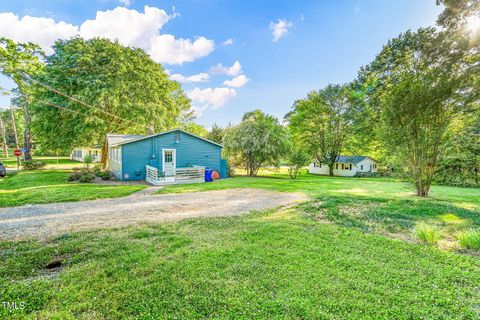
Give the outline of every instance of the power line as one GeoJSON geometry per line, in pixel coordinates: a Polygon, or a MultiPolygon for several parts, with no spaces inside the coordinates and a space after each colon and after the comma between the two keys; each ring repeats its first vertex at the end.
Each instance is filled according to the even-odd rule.
{"type": "MultiPolygon", "coordinates": [[[[86,107],[97,110],[107,115],[111,116],[120,120],[142,126],[146,126],[144,124],[140,124],[133,121],[118,116],[114,114],[101,109],[101,108],[90,105],[82,101],[68,95],[50,86],[30,77],[27,75],[18,72],[16,73],[28,80],[36,83],[40,85],[48,90],[53,92],[64,97],[77,103],[85,107],[86,107]]],[[[70,110],[72,109],[68,109],[66,110],[70,110]]]]}
{"type": "MultiPolygon", "coordinates": [[[[75,110],[69,109],[65,107],[60,106],[56,104],[52,103],[48,101],[40,101],[40,102],[55,108],[67,111],[86,117],[90,115],[87,115],[83,114],[75,110]]],[[[104,122],[105,120],[99,117],[95,116],[92,116],[104,122]]]]}

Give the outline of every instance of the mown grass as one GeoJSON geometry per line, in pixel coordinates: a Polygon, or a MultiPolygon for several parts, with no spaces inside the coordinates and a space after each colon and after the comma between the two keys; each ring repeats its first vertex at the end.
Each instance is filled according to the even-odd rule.
{"type": "Polygon", "coordinates": [[[42,171],[21,171],[17,173],[10,173],[4,178],[0,178],[0,207],[17,206],[27,204],[49,203],[86,200],[126,196],[136,191],[141,190],[145,186],[137,185],[105,185],[83,184],[67,182],[68,172],[62,171],[40,170],[42,171]]]}
{"type": "MultiPolygon", "coordinates": [[[[34,160],[38,160],[42,161],[46,163],[45,169],[65,169],[80,168],[83,164],[80,162],[71,160],[69,157],[56,157],[38,156],[34,156],[34,160]]],[[[9,169],[17,169],[17,158],[12,155],[7,158],[5,157],[0,157],[0,161],[9,169]]],[[[20,166],[21,168],[21,161],[20,166]]]]}
{"type": "Polygon", "coordinates": [[[309,175],[304,172],[295,180],[291,180],[287,174],[267,172],[258,177],[248,177],[242,176],[203,184],[181,185],[168,186],[160,190],[159,193],[176,193],[237,188],[257,188],[285,192],[304,192],[313,199],[300,207],[305,214],[314,220],[332,223],[349,228],[355,228],[364,232],[371,232],[411,241],[422,241],[432,244],[436,244],[445,249],[460,249],[458,234],[471,229],[480,231],[480,189],[442,186],[434,185],[428,198],[422,198],[415,196],[411,185],[400,180],[389,178],[352,178],[309,175]],[[420,226],[436,230],[434,237],[430,242],[417,232],[420,226]]]}
{"type": "Polygon", "coordinates": [[[436,185],[432,186],[429,198],[422,198],[414,196],[414,188],[409,184],[398,179],[388,178],[360,178],[334,177],[311,175],[304,172],[300,174],[296,180],[291,180],[287,174],[267,174],[256,177],[239,176],[234,178],[220,180],[210,183],[194,184],[172,185],[161,189],[158,193],[164,194],[169,193],[178,193],[239,188],[255,188],[286,192],[303,192],[313,197],[322,196],[349,197],[353,196],[358,199],[407,199],[415,201],[444,201],[469,209],[476,210],[480,209],[480,188],[470,188],[443,186],[436,185]]]}
{"type": "MultiPolygon", "coordinates": [[[[310,176],[302,174],[296,182],[281,174],[270,174],[266,177],[251,178],[243,177],[202,184],[172,186],[162,189],[162,193],[250,187],[288,192],[306,192],[312,199],[291,209],[277,209],[236,217],[189,220],[170,224],[152,225],[68,234],[46,241],[0,242],[0,301],[24,303],[25,308],[12,311],[0,307],[0,318],[107,319],[196,319],[201,318],[276,319],[476,319],[480,311],[480,261],[474,247],[465,252],[460,249],[458,236],[480,229],[480,190],[475,189],[434,186],[431,197],[423,199],[414,196],[409,185],[393,179],[357,179],[310,176]],[[422,225],[437,229],[442,237],[437,247],[420,243],[415,230],[422,225]],[[53,261],[61,261],[62,267],[52,270],[45,268],[53,261]]],[[[55,179],[45,177],[45,181],[32,177],[30,184],[48,189],[55,179]]],[[[17,181],[11,188],[18,188],[23,182],[17,181]]]]}
{"type": "Polygon", "coordinates": [[[206,318],[269,319],[277,318],[304,319],[322,318],[335,319],[440,319],[457,319],[476,318],[479,298],[478,286],[480,282],[479,261],[473,257],[448,253],[431,247],[394,240],[381,236],[306,219],[294,211],[280,212],[274,210],[240,217],[192,220],[171,224],[71,234],[41,244],[37,242],[7,243],[0,244],[0,297],[5,301],[25,302],[25,309],[12,312],[0,308],[0,317],[78,319],[113,319],[128,318],[159,319],[167,318],[190,319],[206,318]],[[63,260],[63,267],[56,271],[48,271],[43,267],[56,258],[63,260]]]}

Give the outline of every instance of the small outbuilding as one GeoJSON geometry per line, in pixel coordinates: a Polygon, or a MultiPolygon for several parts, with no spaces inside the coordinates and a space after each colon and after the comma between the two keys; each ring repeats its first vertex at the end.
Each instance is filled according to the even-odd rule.
{"type": "MultiPolygon", "coordinates": [[[[339,156],[337,161],[334,166],[333,172],[335,176],[363,176],[376,175],[378,172],[378,162],[372,158],[368,156],[339,156]]],[[[329,175],[329,169],[328,165],[320,163],[315,161],[309,165],[309,173],[314,174],[325,175],[329,175]]]]}
{"type": "Polygon", "coordinates": [[[108,167],[119,180],[145,180],[151,184],[156,185],[201,182],[205,182],[205,170],[217,170],[222,178],[226,178],[226,161],[221,158],[222,145],[180,129],[175,129],[164,132],[147,136],[112,134],[107,134],[108,150],[108,167]]]}

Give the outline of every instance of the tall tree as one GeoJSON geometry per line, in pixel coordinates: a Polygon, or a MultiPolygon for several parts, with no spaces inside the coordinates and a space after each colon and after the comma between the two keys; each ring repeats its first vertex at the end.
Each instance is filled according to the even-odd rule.
{"type": "Polygon", "coordinates": [[[480,11],[480,1],[476,0],[437,0],[437,5],[444,5],[445,7],[443,12],[439,16],[437,20],[438,24],[444,27],[457,30],[460,28],[464,27],[466,22],[472,17],[476,17],[480,11]]]}
{"type": "Polygon", "coordinates": [[[298,100],[294,103],[292,112],[287,115],[292,134],[296,136],[295,140],[303,144],[305,148],[314,159],[319,162],[328,165],[329,169],[329,174],[333,176],[333,167],[341,153],[351,125],[351,102],[348,88],[345,86],[331,84],[321,90],[310,92],[305,99],[298,100]]]}
{"type": "Polygon", "coordinates": [[[456,50],[452,55],[452,47],[458,48],[457,39],[445,37],[432,28],[426,28],[416,32],[408,31],[390,41],[372,63],[361,71],[361,77],[369,90],[371,100],[380,106],[382,140],[389,151],[396,154],[407,165],[418,196],[424,196],[428,194],[445,140],[445,133],[455,113],[462,105],[461,91],[466,81],[466,76],[462,72],[465,54],[465,50],[456,50]]]}
{"type": "Polygon", "coordinates": [[[3,150],[5,154],[6,158],[8,158],[9,157],[7,140],[6,127],[3,118],[3,112],[0,112],[0,129],[2,134],[3,146],[3,150]]]}
{"type": "Polygon", "coordinates": [[[10,107],[10,111],[12,126],[15,141],[15,145],[18,150],[19,147],[19,143],[17,127],[17,123],[15,115],[15,111],[13,107],[10,107]]]}
{"type": "Polygon", "coordinates": [[[14,81],[17,86],[18,94],[22,101],[21,106],[23,112],[25,124],[24,133],[24,160],[31,160],[31,155],[30,151],[32,147],[31,126],[30,104],[31,104],[32,87],[26,79],[27,75],[31,77],[37,75],[41,70],[43,65],[40,58],[43,56],[43,53],[38,45],[31,43],[18,43],[6,38],[0,38],[0,72],[14,81]]]}
{"type": "Polygon", "coordinates": [[[286,131],[275,117],[266,114],[259,110],[245,113],[241,123],[228,129],[223,140],[226,154],[229,159],[229,162],[235,166],[245,168],[249,176],[256,176],[260,168],[267,165],[278,166],[281,158],[285,156],[288,148],[286,131]]]}
{"type": "Polygon", "coordinates": [[[43,146],[53,149],[67,150],[79,145],[101,145],[103,149],[101,162],[105,165],[107,160],[106,134],[110,132],[125,133],[145,133],[164,130],[179,126],[178,117],[189,108],[189,101],[178,83],[169,79],[163,67],[151,59],[143,50],[125,47],[116,42],[97,38],[89,40],[74,38],[70,40],[58,40],[54,46],[54,54],[46,58],[46,65],[41,75],[33,80],[37,85],[34,110],[34,127],[43,146]]]}
{"type": "Polygon", "coordinates": [[[181,128],[186,131],[201,137],[205,137],[204,138],[208,135],[208,130],[204,127],[200,125],[193,122],[187,122],[189,123],[182,124],[181,128]]]}
{"type": "Polygon", "coordinates": [[[225,135],[225,129],[214,123],[211,129],[208,133],[206,137],[210,140],[218,143],[221,144],[223,143],[223,139],[225,135]]]}
{"type": "Polygon", "coordinates": [[[447,134],[448,138],[445,147],[445,156],[439,162],[439,166],[437,171],[435,180],[440,183],[444,184],[464,186],[480,186],[480,112],[473,113],[458,114],[449,126],[447,134]]]}

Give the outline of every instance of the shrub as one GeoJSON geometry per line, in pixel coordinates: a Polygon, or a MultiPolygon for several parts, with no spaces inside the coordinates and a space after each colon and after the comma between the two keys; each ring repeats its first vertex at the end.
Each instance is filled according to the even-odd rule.
{"type": "Polygon", "coordinates": [[[81,183],[88,183],[93,182],[95,178],[95,174],[94,174],[90,172],[84,168],[85,169],[79,170],[81,171],[76,171],[70,174],[67,179],[69,181],[77,181],[81,183]]]}
{"type": "Polygon", "coordinates": [[[304,151],[304,149],[300,146],[294,146],[290,147],[289,153],[286,160],[287,160],[287,164],[289,167],[288,171],[291,179],[296,179],[298,174],[298,171],[303,167],[307,165],[310,161],[310,157],[308,153],[304,151]]]}
{"type": "Polygon", "coordinates": [[[68,176],[67,180],[70,181],[79,181],[82,175],[82,172],[78,171],[76,171],[72,173],[68,176]]]}
{"type": "Polygon", "coordinates": [[[30,160],[28,161],[24,161],[22,164],[23,169],[28,170],[36,170],[41,169],[45,167],[47,163],[43,161],[37,160],[30,160]]]}
{"type": "Polygon", "coordinates": [[[95,175],[90,173],[82,173],[82,174],[78,181],[81,183],[89,183],[94,181],[95,177],[95,175]]]}
{"type": "Polygon", "coordinates": [[[96,163],[93,167],[93,173],[96,175],[101,172],[102,172],[102,166],[99,162],[97,165],[96,163]]]}
{"type": "Polygon", "coordinates": [[[458,238],[459,238],[461,247],[468,249],[471,249],[480,250],[480,230],[468,230],[470,231],[465,231],[460,234],[458,238]]]}
{"type": "Polygon", "coordinates": [[[441,238],[440,233],[437,228],[424,224],[419,224],[421,225],[417,226],[415,231],[418,238],[422,241],[429,244],[435,245],[440,239],[441,238]]]}
{"type": "Polygon", "coordinates": [[[235,168],[232,166],[228,165],[227,168],[227,176],[230,177],[234,177],[235,175],[235,168]]]}
{"type": "Polygon", "coordinates": [[[91,171],[91,165],[93,162],[93,156],[91,155],[86,155],[83,160],[84,170],[90,173],[91,171]]]}
{"type": "Polygon", "coordinates": [[[106,170],[108,171],[95,171],[95,175],[103,180],[110,180],[113,176],[113,175],[110,171],[106,170]]]}

